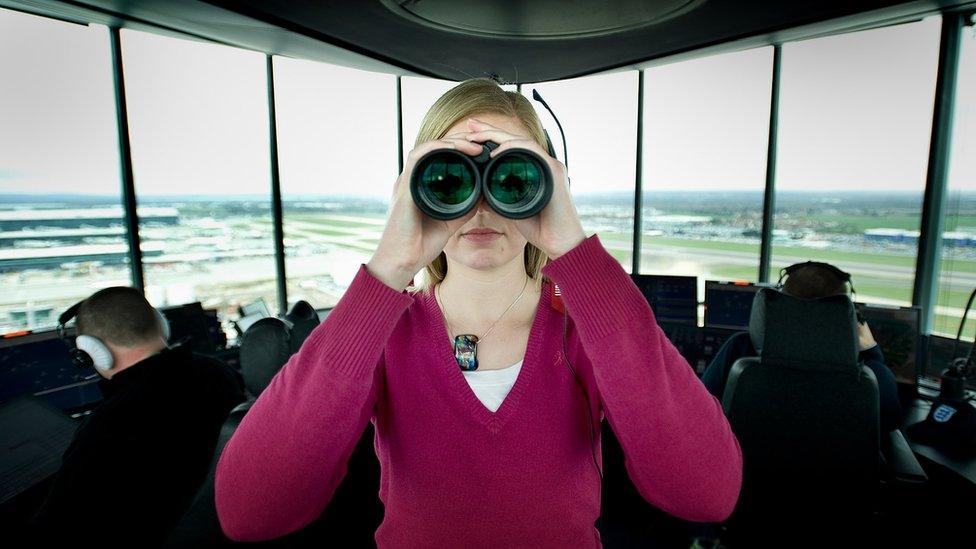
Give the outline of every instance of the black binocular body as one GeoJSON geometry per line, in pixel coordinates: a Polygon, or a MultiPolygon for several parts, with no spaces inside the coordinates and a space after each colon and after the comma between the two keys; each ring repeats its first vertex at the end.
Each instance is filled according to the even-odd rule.
{"type": "Polygon", "coordinates": [[[553,178],[547,162],[531,150],[514,148],[507,150],[491,159],[490,153],[500,145],[491,140],[483,144],[482,152],[473,157],[454,149],[438,149],[427,153],[417,161],[410,178],[410,188],[413,200],[420,210],[432,218],[442,220],[456,219],[468,213],[484,195],[488,204],[503,217],[514,219],[526,219],[542,211],[550,200],[553,190],[553,178]]]}

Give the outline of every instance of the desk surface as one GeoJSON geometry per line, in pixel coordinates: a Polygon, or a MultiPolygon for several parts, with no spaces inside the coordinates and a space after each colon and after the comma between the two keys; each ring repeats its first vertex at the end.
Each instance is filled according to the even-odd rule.
{"type": "MultiPolygon", "coordinates": [[[[976,453],[968,458],[944,452],[932,446],[918,443],[913,441],[909,438],[909,443],[914,453],[940,465],[952,471],[976,485],[976,453]]],[[[903,403],[905,408],[903,431],[909,426],[925,420],[932,406],[932,402],[921,398],[915,398],[903,403]]]]}

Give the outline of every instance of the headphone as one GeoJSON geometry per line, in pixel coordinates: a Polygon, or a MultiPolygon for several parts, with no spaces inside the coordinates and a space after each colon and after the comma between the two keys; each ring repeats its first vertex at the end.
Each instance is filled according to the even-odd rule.
{"type": "MultiPolygon", "coordinates": [[[[108,346],[97,337],[85,334],[78,334],[73,343],[65,334],[65,326],[72,318],[76,317],[85,299],[72,306],[58,317],[57,336],[66,343],[72,363],[78,368],[94,368],[102,373],[111,370],[114,365],[114,358],[108,346]]],[[[163,339],[168,342],[170,337],[170,328],[168,320],[158,309],[152,308],[155,314],[162,333],[163,339]]]]}
{"type": "Polygon", "coordinates": [[[779,278],[775,286],[777,290],[783,291],[784,279],[801,269],[811,266],[819,267],[825,269],[833,275],[849,288],[852,302],[855,302],[855,310],[858,323],[864,323],[864,319],[856,305],[856,291],[853,285],[850,274],[829,263],[808,260],[804,262],[794,264],[781,269],[779,278]]]}
{"type": "Polygon", "coordinates": [[[785,267],[780,270],[780,276],[776,285],[777,289],[782,289],[784,279],[800,269],[810,266],[814,266],[824,268],[844,283],[849,285],[851,293],[857,295],[852,283],[850,274],[828,263],[813,261],[806,261],[785,267]]]}

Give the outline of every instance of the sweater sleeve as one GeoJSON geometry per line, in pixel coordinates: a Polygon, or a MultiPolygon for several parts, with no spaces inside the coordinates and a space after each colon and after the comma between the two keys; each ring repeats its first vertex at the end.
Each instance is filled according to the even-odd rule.
{"type": "Polygon", "coordinates": [[[581,373],[588,383],[596,383],[603,411],[623,449],[626,469],[637,490],[650,504],[686,520],[701,522],[720,522],[730,515],[737,501],[742,482],[742,452],[718,400],[710,394],[658,325],[648,303],[630,277],[594,234],[565,254],[543,267],[542,272],[560,287],[567,312],[572,318],[585,354],[591,367],[581,373]]]}
{"type": "Polygon", "coordinates": [[[215,480],[216,507],[221,528],[228,537],[237,541],[260,541],[278,537],[302,528],[321,514],[346,473],[348,460],[373,415],[383,379],[383,350],[400,317],[414,300],[409,294],[397,291],[378,280],[361,264],[353,281],[326,319],[313,330],[301,347],[272,379],[245,416],[219,458],[215,480]]]}

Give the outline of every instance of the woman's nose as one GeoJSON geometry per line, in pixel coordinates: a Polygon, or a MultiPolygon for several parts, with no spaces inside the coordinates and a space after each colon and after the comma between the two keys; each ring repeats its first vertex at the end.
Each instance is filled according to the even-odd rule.
{"type": "Polygon", "coordinates": [[[489,204],[484,194],[482,194],[477,202],[476,207],[479,211],[492,212],[493,210],[489,204]]]}

